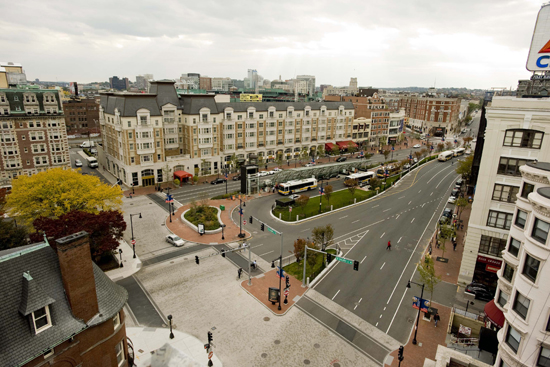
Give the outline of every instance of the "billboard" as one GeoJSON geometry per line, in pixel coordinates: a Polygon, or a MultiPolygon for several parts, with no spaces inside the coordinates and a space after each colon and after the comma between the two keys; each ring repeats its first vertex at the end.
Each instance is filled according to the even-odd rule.
{"type": "Polygon", "coordinates": [[[528,71],[545,71],[550,70],[550,4],[542,6],[538,14],[528,56],[526,67],[528,71]]]}
{"type": "Polygon", "coordinates": [[[262,94],[247,94],[241,93],[240,96],[240,101],[255,102],[261,102],[262,100],[262,94]]]}

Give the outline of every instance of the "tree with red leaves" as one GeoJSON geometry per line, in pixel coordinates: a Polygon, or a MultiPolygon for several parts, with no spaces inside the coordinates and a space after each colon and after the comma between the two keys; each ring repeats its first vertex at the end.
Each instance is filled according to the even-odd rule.
{"type": "Polygon", "coordinates": [[[41,217],[36,219],[32,224],[37,231],[31,234],[31,243],[42,241],[45,232],[51,245],[55,247],[55,239],[61,238],[81,231],[85,231],[89,234],[91,254],[94,261],[98,262],[101,257],[108,254],[117,248],[127,226],[124,220],[121,212],[112,210],[106,211],[101,211],[96,214],[77,210],[74,210],[63,215],[58,218],[51,218],[41,217]]]}

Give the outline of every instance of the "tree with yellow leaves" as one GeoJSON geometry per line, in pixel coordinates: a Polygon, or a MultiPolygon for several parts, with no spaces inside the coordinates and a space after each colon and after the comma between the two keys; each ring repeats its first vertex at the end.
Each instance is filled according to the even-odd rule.
{"type": "Polygon", "coordinates": [[[101,211],[112,210],[118,210],[122,204],[122,193],[119,186],[112,187],[101,182],[97,176],[87,175],[82,175],[80,170],[56,168],[30,176],[20,176],[12,181],[12,192],[7,196],[6,208],[9,213],[21,219],[30,227],[34,220],[41,217],[56,218],[75,210],[96,214],[101,211]]]}

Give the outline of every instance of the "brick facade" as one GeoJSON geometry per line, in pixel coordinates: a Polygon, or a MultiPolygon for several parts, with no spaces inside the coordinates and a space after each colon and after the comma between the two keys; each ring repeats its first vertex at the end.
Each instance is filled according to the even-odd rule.
{"type": "Polygon", "coordinates": [[[85,99],[79,100],[77,99],[64,102],[63,107],[65,111],[65,123],[68,136],[69,135],[85,135],[97,133],[100,133],[99,120],[99,107],[94,99],[85,99]]]}

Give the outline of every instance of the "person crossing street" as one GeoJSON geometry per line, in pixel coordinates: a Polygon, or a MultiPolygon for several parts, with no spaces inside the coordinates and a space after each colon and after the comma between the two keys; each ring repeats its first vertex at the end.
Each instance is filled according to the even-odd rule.
{"type": "Polygon", "coordinates": [[[387,247],[388,248],[386,249],[391,251],[391,241],[388,241],[387,247]]]}

